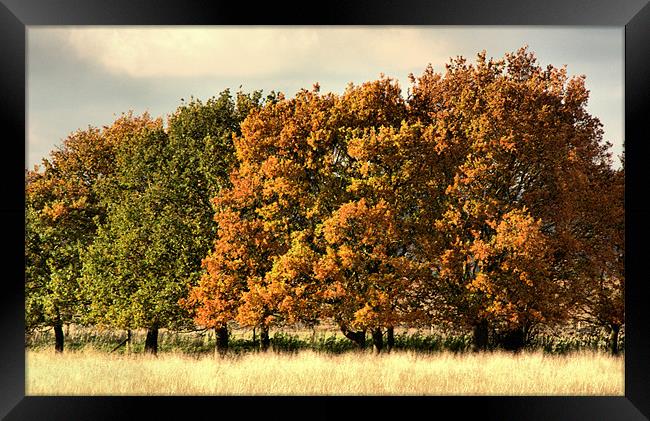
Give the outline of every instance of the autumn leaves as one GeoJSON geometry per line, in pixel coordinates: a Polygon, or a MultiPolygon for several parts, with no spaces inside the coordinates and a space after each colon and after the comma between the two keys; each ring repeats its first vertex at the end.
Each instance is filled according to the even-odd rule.
{"type": "Polygon", "coordinates": [[[333,319],[347,336],[364,346],[366,331],[376,335],[399,324],[447,322],[468,327],[487,325],[502,332],[527,331],[536,324],[564,322],[577,310],[579,298],[594,281],[583,271],[585,263],[604,265],[590,253],[593,246],[607,250],[610,269],[601,281],[621,284],[620,257],[611,251],[622,244],[619,237],[604,238],[597,246],[578,228],[589,223],[581,213],[572,213],[573,204],[591,200],[597,208],[608,202],[603,185],[589,181],[581,193],[570,187],[575,177],[614,177],[598,121],[585,111],[587,95],[582,78],[568,79],[563,69],[538,67],[532,54],[523,49],[498,62],[479,55],[476,65],[468,65],[463,58],[453,61],[441,75],[428,68],[421,78],[412,78],[413,85],[406,100],[395,82],[387,77],[347,89],[341,96],[303,90],[294,97],[267,104],[249,115],[234,142],[240,166],[231,176],[232,188],[221,191],[215,200],[218,229],[216,247],[204,261],[206,273],[191,291],[198,324],[223,328],[229,320],[267,330],[271,327],[333,319]]]}
{"type": "MultiPolygon", "coordinates": [[[[81,194],[83,207],[97,202],[97,232],[84,237],[89,251],[80,253],[81,291],[96,291],[85,298],[96,320],[125,327],[197,325],[220,331],[222,349],[227,346],[227,325],[231,322],[260,329],[263,349],[269,345],[268,332],[273,327],[334,321],[348,338],[365,347],[367,332],[378,350],[390,343],[395,325],[446,324],[475,331],[476,348],[486,348],[491,337],[522,337],[538,324],[562,323],[579,316],[612,328],[623,320],[623,171],[613,169],[598,120],[585,111],[588,94],[582,78],[568,78],[564,69],[538,67],[533,54],[523,49],[496,61],[480,53],[474,65],[458,57],[441,74],[428,67],[420,77],[413,77],[406,98],[395,81],[385,77],[357,86],[350,85],[342,94],[321,93],[317,85],[290,98],[274,94],[264,99],[258,94],[185,105],[173,117],[169,129],[150,134],[124,132],[122,137],[138,139],[133,150],[114,155],[115,169],[91,177],[103,190],[81,194]]],[[[41,207],[40,216],[64,212],[55,202],[41,207]]]]}

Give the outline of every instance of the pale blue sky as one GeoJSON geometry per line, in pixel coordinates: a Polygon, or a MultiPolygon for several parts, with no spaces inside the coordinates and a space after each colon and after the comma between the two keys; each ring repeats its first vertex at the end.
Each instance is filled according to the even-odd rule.
{"type": "Polygon", "coordinates": [[[165,116],[175,110],[182,98],[197,97],[203,101],[229,87],[235,93],[241,84],[243,90],[283,91],[288,97],[318,81],[322,91],[341,92],[350,81],[356,84],[375,79],[382,73],[399,80],[404,96],[409,85],[407,75],[411,72],[418,76],[430,62],[438,72],[443,70],[450,57],[461,55],[473,61],[477,52],[485,49],[489,57],[499,58],[527,43],[542,65],[567,66],[569,75],[585,74],[591,94],[588,109],[604,123],[605,139],[612,143],[615,165],[621,152],[624,134],[624,27],[540,27],[488,26],[466,27],[425,26],[321,27],[307,26],[227,27],[29,26],[27,32],[27,122],[26,167],[32,168],[70,133],[80,128],[110,124],[120,113],[132,110],[139,114],[147,110],[154,116],[165,116]]]}

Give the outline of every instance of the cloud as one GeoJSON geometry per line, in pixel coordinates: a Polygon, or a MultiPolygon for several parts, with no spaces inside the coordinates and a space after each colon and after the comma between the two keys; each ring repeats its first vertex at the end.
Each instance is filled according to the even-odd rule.
{"type": "Polygon", "coordinates": [[[606,138],[613,141],[615,150],[621,151],[623,135],[623,29],[602,27],[586,28],[533,27],[377,26],[234,26],[148,27],[124,26],[29,26],[28,31],[28,108],[30,131],[28,138],[28,162],[35,162],[71,131],[89,124],[99,126],[109,123],[116,113],[133,109],[138,112],[147,110],[158,116],[173,111],[181,99],[193,96],[204,99],[226,88],[278,90],[290,95],[319,81],[322,91],[342,92],[348,82],[360,83],[377,78],[380,72],[398,79],[405,92],[408,87],[406,76],[411,72],[419,76],[429,62],[441,72],[450,57],[461,55],[473,61],[478,51],[487,50],[488,57],[502,57],[505,52],[514,51],[525,43],[537,54],[540,64],[567,65],[570,74],[587,74],[587,86],[591,91],[589,109],[605,124],[606,138]]]}
{"type": "Polygon", "coordinates": [[[318,28],[298,27],[156,27],[152,28],[130,27],[71,27],[60,30],[59,34],[73,49],[80,58],[98,63],[111,73],[138,78],[165,77],[235,77],[250,78],[313,71],[341,74],[379,72],[383,69],[402,71],[421,70],[430,62],[446,62],[445,43],[430,38],[418,28],[387,27],[367,28],[322,27],[318,28]]]}

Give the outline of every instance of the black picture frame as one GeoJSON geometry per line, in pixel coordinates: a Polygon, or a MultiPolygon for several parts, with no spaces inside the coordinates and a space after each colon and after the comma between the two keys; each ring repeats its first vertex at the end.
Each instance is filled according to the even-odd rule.
{"type": "Polygon", "coordinates": [[[226,417],[275,419],[298,418],[312,419],[420,417],[469,419],[528,420],[641,420],[650,418],[650,330],[647,279],[643,276],[646,266],[646,239],[650,237],[650,207],[645,200],[649,151],[648,106],[650,99],[650,7],[647,0],[506,0],[404,1],[382,0],[331,1],[326,3],[280,4],[276,2],[261,3],[154,0],[139,1],[73,0],[0,0],[0,117],[4,151],[0,155],[0,167],[5,173],[0,184],[0,213],[3,226],[2,285],[0,296],[0,415],[8,420],[132,419],[211,418],[226,417]],[[185,25],[189,24],[214,25],[236,24],[369,25],[517,25],[612,26],[625,27],[626,244],[626,301],[625,396],[609,397],[484,396],[410,397],[43,397],[25,396],[24,331],[24,266],[24,183],[26,100],[26,27],[32,25],[185,25]]]}

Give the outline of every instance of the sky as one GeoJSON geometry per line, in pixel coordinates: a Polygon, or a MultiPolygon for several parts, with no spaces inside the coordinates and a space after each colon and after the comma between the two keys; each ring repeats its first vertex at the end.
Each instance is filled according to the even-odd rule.
{"type": "Polygon", "coordinates": [[[206,26],[148,26],[27,26],[27,114],[26,169],[38,164],[71,133],[79,129],[108,125],[122,113],[132,110],[138,115],[146,111],[155,117],[165,117],[191,96],[204,101],[229,87],[233,93],[240,89],[246,92],[261,89],[265,92],[279,91],[290,97],[302,88],[310,89],[318,81],[322,92],[342,93],[349,82],[356,84],[377,79],[381,73],[398,80],[405,96],[409,87],[408,74],[421,75],[429,62],[437,72],[444,72],[444,65],[453,57],[462,56],[473,62],[478,52],[486,50],[488,57],[500,58],[526,44],[535,53],[541,65],[567,66],[568,75],[586,75],[586,85],[590,92],[588,111],[603,122],[604,140],[611,142],[615,167],[619,167],[618,158],[623,149],[624,131],[624,27],[500,26],[206,26]]]}

